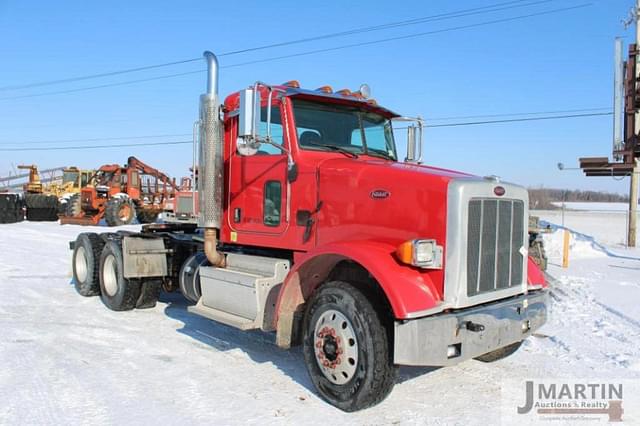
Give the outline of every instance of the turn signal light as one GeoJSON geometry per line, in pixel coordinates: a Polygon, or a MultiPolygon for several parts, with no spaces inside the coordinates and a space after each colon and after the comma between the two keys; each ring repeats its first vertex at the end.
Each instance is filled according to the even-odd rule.
{"type": "Polygon", "coordinates": [[[407,264],[426,269],[442,269],[443,250],[442,247],[437,245],[436,241],[432,239],[417,239],[415,240],[410,240],[400,244],[396,250],[396,255],[401,262],[407,264]]]}

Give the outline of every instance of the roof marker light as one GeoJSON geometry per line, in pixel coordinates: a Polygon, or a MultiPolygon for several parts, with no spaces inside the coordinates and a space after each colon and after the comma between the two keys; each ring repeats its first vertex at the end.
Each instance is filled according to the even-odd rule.
{"type": "Polygon", "coordinates": [[[289,87],[296,88],[300,88],[300,84],[299,81],[295,80],[291,80],[286,82],[282,85],[289,87]]]}
{"type": "Polygon", "coordinates": [[[323,86],[320,87],[315,90],[317,91],[330,94],[331,93],[333,93],[333,90],[331,86],[327,85],[323,86]]]}
{"type": "Polygon", "coordinates": [[[361,84],[361,85],[358,92],[362,97],[366,99],[370,98],[371,94],[371,89],[369,85],[365,83],[363,84],[361,84]]]}

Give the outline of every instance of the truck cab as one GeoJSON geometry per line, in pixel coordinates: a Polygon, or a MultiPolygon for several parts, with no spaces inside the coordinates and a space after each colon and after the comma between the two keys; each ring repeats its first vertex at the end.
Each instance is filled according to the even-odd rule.
{"type": "Polygon", "coordinates": [[[74,242],[74,280],[81,295],[99,295],[110,309],[123,310],[153,306],[160,290],[179,289],[192,304],[189,311],[243,330],[275,331],[276,344],[284,349],[301,343],[310,377],[323,399],[348,412],[380,403],[392,389],[396,365],[448,366],[473,358],[489,363],[515,352],[523,341],[546,321],[548,300],[545,278],[527,254],[528,195],[525,188],[490,177],[479,177],[460,172],[427,166],[422,163],[422,119],[402,117],[371,100],[366,90],[302,89],[296,80],[277,86],[259,82],[220,101],[217,94],[217,59],[207,51],[208,89],[201,97],[197,144],[199,225],[147,225],[142,232],[81,236],[74,242]],[[407,158],[399,160],[393,131],[407,129],[407,158]],[[88,259],[88,253],[100,252],[100,259],[88,259]]]}

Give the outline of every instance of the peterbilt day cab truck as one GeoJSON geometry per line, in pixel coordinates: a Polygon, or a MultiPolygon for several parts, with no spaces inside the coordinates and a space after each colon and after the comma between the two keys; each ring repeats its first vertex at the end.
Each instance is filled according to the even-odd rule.
{"type": "Polygon", "coordinates": [[[294,81],[273,87],[261,82],[228,96],[221,105],[218,98],[218,64],[214,53],[204,52],[208,68],[207,92],[201,96],[194,151],[197,155],[199,207],[198,224],[157,224],[144,226],[141,232],[82,233],[72,244],[75,288],[84,296],[99,295],[108,309],[125,310],[154,306],[160,292],[177,289],[193,304],[188,311],[242,330],[258,329],[275,332],[276,344],[282,349],[301,344],[311,379],[323,399],[345,411],[359,410],[382,401],[393,388],[397,365],[448,366],[473,358],[489,362],[507,356],[546,321],[548,293],[544,277],[527,255],[528,194],[523,187],[421,164],[422,120],[401,117],[368,98],[368,90],[335,92],[329,87],[305,91],[294,81]],[[395,122],[407,123],[407,159],[398,160],[393,129],[395,122]]]}

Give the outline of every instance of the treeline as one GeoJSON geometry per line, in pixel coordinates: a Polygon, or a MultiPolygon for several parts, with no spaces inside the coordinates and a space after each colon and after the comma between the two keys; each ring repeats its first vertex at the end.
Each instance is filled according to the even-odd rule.
{"type": "Polygon", "coordinates": [[[628,202],[628,196],[620,194],[600,191],[570,190],[546,188],[528,188],[531,209],[555,209],[559,207],[551,203],[564,201],[569,202],[628,202]]]}

